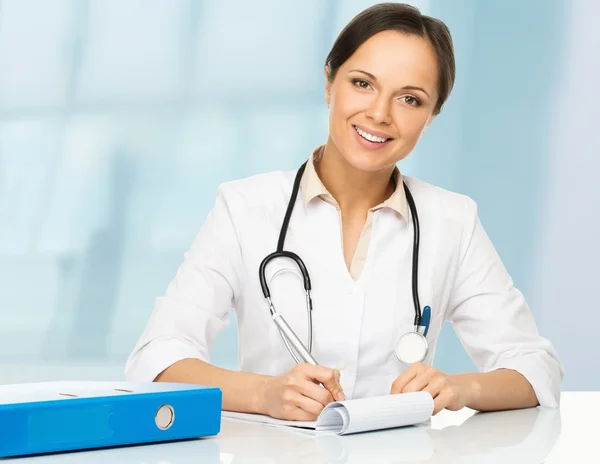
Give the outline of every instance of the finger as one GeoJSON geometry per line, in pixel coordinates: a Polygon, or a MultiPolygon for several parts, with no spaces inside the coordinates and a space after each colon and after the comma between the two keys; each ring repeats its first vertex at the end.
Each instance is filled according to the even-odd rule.
{"type": "Polygon", "coordinates": [[[330,392],[333,399],[338,400],[344,400],[345,398],[342,387],[339,380],[340,378],[340,374],[338,370],[333,369],[322,366],[314,366],[309,364],[305,364],[304,371],[308,377],[308,378],[317,380],[330,392]]]}
{"type": "Polygon", "coordinates": [[[428,384],[423,390],[424,391],[429,392],[433,399],[437,397],[442,390],[446,383],[442,380],[444,379],[436,378],[431,380],[428,384]]]}
{"type": "Polygon", "coordinates": [[[340,386],[341,389],[341,383],[340,379],[341,377],[341,373],[339,369],[335,369],[334,371],[336,383],[337,382],[340,386]]]}
{"type": "Polygon", "coordinates": [[[305,412],[311,415],[312,419],[303,419],[306,420],[313,420],[320,414],[324,407],[321,403],[313,399],[301,394],[299,394],[294,397],[293,404],[300,409],[305,412]]]}
{"type": "Polygon", "coordinates": [[[424,364],[416,363],[412,365],[397,378],[393,383],[391,389],[391,394],[397,393],[401,393],[406,385],[414,379],[423,369],[424,364]]]}
{"type": "Polygon", "coordinates": [[[417,376],[402,389],[402,393],[414,392],[421,391],[432,381],[437,373],[437,371],[433,370],[425,370],[420,372],[417,376]]]}
{"type": "Polygon", "coordinates": [[[450,402],[452,396],[452,392],[448,389],[443,390],[434,398],[434,406],[433,415],[435,415],[448,406],[450,402]]]}
{"type": "Polygon", "coordinates": [[[297,387],[299,393],[316,401],[325,406],[330,403],[334,401],[334,400],[329,390],[318,384],[316,384],[309,380],[304,381],[299,383],[297,387]]]}
{"type": "Polygon", "coordinates": [[[293,406],[284,416],[284,420],[305,421],[314,421],[317,417],[317,416],[297,406],[293,406]]]}

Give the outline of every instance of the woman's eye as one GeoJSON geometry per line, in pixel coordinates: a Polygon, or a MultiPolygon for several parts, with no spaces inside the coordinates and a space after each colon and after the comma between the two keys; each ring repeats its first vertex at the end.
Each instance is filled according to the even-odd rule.
{"type": "Polygon", "coordinates": [[[412,96],[405,96],[401,98],[403,98],[405,102],[412,106],[420,106],[420,101],[416,98],[412,96]]]}
{"type": "Polygon", "coordinates": [[[353,84],[361,88],[365,89],[369,88],[369,84],[367,81],[359,79],[353,79],[353,84]]]}

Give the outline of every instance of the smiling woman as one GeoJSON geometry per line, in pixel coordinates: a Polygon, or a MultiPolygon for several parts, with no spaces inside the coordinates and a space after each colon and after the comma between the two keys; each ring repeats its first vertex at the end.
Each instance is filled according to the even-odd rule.
{"type": "Polygon", "coordinates": [[[538,334],[533,316],[521,292],[516,288],[482,227],[474,200],[401,174],[395,163],[409,156],[428,126],[439,114],[454,85],[455,68],[452,40],[446,25],[405,4],[385,3],[367,9],[354,18],[339,35],[325,62],[324,94],[329,110],[329,134],[325,144],[316,148],[297,172],[271,172],[224,184],[217,191],[216,202],[164,297],[158,299],[149,323],[128,360],[125,372],[129,380],[190,382],[221,387],[225,410],[260,413],[283,419],[312,420],[333,400],[383,395],[423,390],[434,398],[434,413],[444,408],[492,410],[558,405],[563,370],[552,344],[538,334]],[[444,321],[449,320],[480,373],[448,375],[431,367],[439,334],[444,321]],[[215,338],[226,325],[229,306],[234,306],[239,324],[239,354],[241,373],[211,365],[208,354],[215,338]]]}
{"type": "MultiPolygon", "coordinates": [[[[345,145],[355,138],[365,149],[378,150],[390,146],[386,156],[365,159],[361,162],[376,162],[375,166],[363,165],[354,166],[366,170],[377,170],[386,164],[388,168],[408,155],[434,117],[439,114],[453,87],[455,76],[455,66],[452,39],[446,26],[439,20],[424,16],[411,7],[391,4],[380,4],[359,14],[340,34],[326,60],[326,99],[330,109],[331,140],[341,153],[350,153],[354,150],[345,145]],[[355,131],[350,138],[347,134],[351,127],[355,131]],[[398,14],[388,14],[393,11],[398,14]]],[[[352,159],[345,159],[352,164],[352,159]]]]}
{"type": "Polygon", "coordinates": [[[350,139],[356,139],[367,149],[380,149],[387,146],[387,156],[365,158],[364,161],[377,162],[374,166],[363,165],[362,169],[377,170],[384,164],[390,166],[409,154],[416,144],[419,137],[433,118],[438,105],[437,74],[437,57],[428,40],[395,31],[385,31],[376,34],[363,43],[342,65],[336,68],[329,62],[326,68],[327,78],[326,97],[330,110],[331,139],[341,152],[350,152],[350,146],[345,146],[349,141],[347,135],[349,131],[353,132],[350,139]],[[394,51],[394,60],[389,54],[394,51]]]}

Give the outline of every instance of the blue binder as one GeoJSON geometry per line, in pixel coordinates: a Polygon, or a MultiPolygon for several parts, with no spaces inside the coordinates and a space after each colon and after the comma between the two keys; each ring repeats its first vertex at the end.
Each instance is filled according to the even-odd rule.
{"type": "Polygon", "coordinates": [[[92,382],[77,381],[73,382],[52,382],[6,385],[0,386],[0,457],[7,457],[147,443],[152,443],[213,436],[219,434],[221,425],[222,393],[219,388],[195,385],[169,383],[92,382]]]}

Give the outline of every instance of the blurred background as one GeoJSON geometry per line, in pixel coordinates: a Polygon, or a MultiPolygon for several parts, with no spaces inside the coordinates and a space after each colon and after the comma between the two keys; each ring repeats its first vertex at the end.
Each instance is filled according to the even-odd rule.
{"type": "MultiPolygon", "coordinates": [[[[324,59],[340,29],[357,13],[376,2],[340,0],[305,0],[298,2],[263,0],[0,0],[0,383],[65,379],[122,379],[125,360],[147,322],[156,297],[163,294],[212,205],[219,183],[270,170],[295,169],[327,136],[323,73],[324,59]]],[[[529,300],[541,333],[553,341],[566,369],[564,390],[599,390],[597,333],[600,317],[592,292],[600,275],[600,207],[600,132],[596,128],[600,98],[600,30],[595,23],[600,14],[600,3],[595,0],[452,0],[424,0],[411,3],[448,24],[455,42],[457,66],[456,86],[446,106],[410,157],[399,165],[404,173],[470,196],[478,202],[481,220],[518,286],[529,300]]],[[[443,331],[435,365],[448,373],[475,369],[449,324],[443,331]]],[[[212,362],[232,369],[238,365],[235,316],[212,348],[212,362]]]]}

